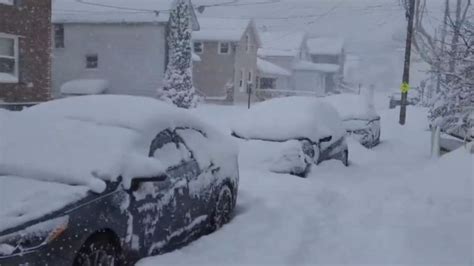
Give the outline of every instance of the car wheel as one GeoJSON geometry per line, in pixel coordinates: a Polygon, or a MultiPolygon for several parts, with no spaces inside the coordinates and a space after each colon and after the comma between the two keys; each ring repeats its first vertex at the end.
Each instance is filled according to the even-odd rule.
{"type": "Polygon", "coordinates": [[[233,198],[231,190],[228,185],[224,185],[219,192],[214,211],[211,222],[212,228],[213,231],[217,230],[230,221],[233,208],[233,198]]]}
{"type": "Polygon", "coordinates": [[[120,265],[119,258],[119,251],[116,245],[110,239],[107,235],[97,235],[86,242],[81,248],[77,254],[73,264],[75,266],[109,266],[120,265]]]}

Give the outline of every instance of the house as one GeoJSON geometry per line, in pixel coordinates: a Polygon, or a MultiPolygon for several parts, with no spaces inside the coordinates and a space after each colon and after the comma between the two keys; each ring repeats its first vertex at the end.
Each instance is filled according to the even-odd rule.
{"type": "Polygon", "coordinates": [[[269,31],[261,33],[262,45],[258,52],[259,60],[265,61],[259,72],[259,83],[257,95],[262,99],[281,96],[298,95],[308,95],[317,96],[324,95],[325,91],[324,68],[311,62],[307,45],[307,36],[305,32],[271,32],[269,31]],[[274,69],[272,76],[266,69],[274,69]],[[273,67],[267,65],[272,63],[273,67]]]}
{"type": "MultiPolygon", "coordinates": [[[[93,3],[70,0],[54,1],[53,10],[54,38],[53,53],[53,85],[55,97],[95,93],[120,94],[148,96],[154,97],[163,80],[168,58],[167,34],[170,11],[173,7],[173,0],[136,0],[132,1],[124,0],[98,0],[93,3]]],[[[193,8],[192,15],[193,29],[197,30],[199,26],[193,8]]]]}
{"type": "Polygon", "coordinates": [[[257,66],[257,51],[260,44],[260,39],[253,20],[243,19],[235,19],[209,18],[199,17],[200,30],[193,33],[194,52],[201,59],[193,64],[193,74],[194,84],[196,88],[207,100],[211,100],[225,102],[240,102],[247,101],[249,96],[247,89],[251,86],[255,86],[256,82],[257,66]]]}
{"type": "Polygon", "coordinates": [[[45,101],[50,99],[51,87],[50,71],[51,67],[50,39],[51,33],[51,0],[24,0],[20,1],[12,0],[0,0],[0,107],[4,107],[16,110],[32,105],[38,102],[45,101]]]}
{"type": "Polygon", "coordinates": [[[329,93],[337,91],[341,81],[343,81],[344,77],[345,52],[344,45],[344,40],[339,38],[324,38],[316,38],[308,39],[307,44],[312,62],[319,65],[324,69],[325,76],[326,92],[329,93]]]}

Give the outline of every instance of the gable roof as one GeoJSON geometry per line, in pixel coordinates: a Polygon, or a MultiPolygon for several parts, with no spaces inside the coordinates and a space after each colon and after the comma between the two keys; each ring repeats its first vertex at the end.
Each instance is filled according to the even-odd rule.
{"type": "Polygon", "coordinates": [[[278,31],[273,32],[264,32],[260,33],[262,41],[262,47],[259,51],[259,55],[263,57],[268,56],[285,56],[292,57],[297,56],[304,45],[305,44],[306,34],[305,32],[294,32],[278,31]]]}
{"type": "Polygon", "coordinates": [[[312,38],[307,41],[307,44],[309,51],[310,54],[315,54],[336,55],[341,54],[343,49],[344,49],[344,40],[341,38],[312,38]]]}
{"type": "MultiPolygon", "coordinates": [[[[52,19],[52,23],[77,23],[100,24],[135,23],[166,23],[169,19],[170,12],[176,4],[176,0],[89,0],[85,1],[81,0],[53,0],[52,19]]],[[[192,10],[193,29],[198,29],[199,27],[194,10],[192,10]]]]}
{"type": "Polygon", "coordinates": [[[244,34],[249,27],[253,26],[253,22],[249,19],[237,19],[231,18],[227,19],[219,18],[209,18],[199,17],[200,30],[193,33],[193,40],[202,41],[226,41],[237,42],[241,40],[244,34]]]}

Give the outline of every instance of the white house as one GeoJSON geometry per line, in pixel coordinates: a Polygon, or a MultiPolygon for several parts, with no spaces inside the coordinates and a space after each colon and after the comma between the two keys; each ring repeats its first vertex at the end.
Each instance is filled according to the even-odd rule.
{"type": "Polygon", "coordinates": [[[307,37],[305,32],[261,32],[262,46],[258,51],[258,55],[261,61],[266,62],[262,66],[266,65],[265,69],[274,69],[272,75],[263,69],[260,71],[259,94],[261,98],[266,98],[285,95],[308,95],[321,96],[325,94],[325,82],[323,69],[311,62],[307,45],[307,37]],[[271,68],[269,64],[275,65],[271,68]]]}
{"type": "MultiPolygon", "coordinates": [[[[61,87],[69,94],[103,93],[154,96],[157,90],[162,84],[168,58],[166,37],[170,11],[173,7],[173,0],[97,0],[93,2],[81,2],[73,0],[54,1],[52,21],[54,25],[52,75],[53,96],[61,97],[61,87]],[[100,87],[80,89],[84,85],[100,87]]],[[[193,29],[197,30],[199,26],[193,9],[192,13],[193,29]]]]}
{"type": "Polygon", "coordinates": [[[314,38],[308,39],[307,44],[310,56],[312,62],[320,66],[324,70],[325,76],[326,92],[335,92],[339,86],[340,82],[344,80],[344,71],[345,57],[344,40],[341,38],[333,38],[321,37],[319,38],[314,38]]]}

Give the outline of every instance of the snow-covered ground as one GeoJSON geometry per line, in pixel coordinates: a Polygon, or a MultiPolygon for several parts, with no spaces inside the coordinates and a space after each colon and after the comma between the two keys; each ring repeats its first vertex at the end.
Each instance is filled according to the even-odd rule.
{"type": "MultiPolygon", "coordinates": [[[[351,166],[347,169],[338,161],[325,162],[314,168],[307,179],[281,174],[273,174],[253,162],[254,155],[260,152],[251,144],[240,141],[240,188],[235,216],[231,222],[213,234],[203,237],[178,251],[141,260],[138,265],[339,265],[474,265],[473,187],[474,171],[474,157],[462,149],[438,159],[429,159],[430,134],[426,129],[426,109],[409,106],[407,126],[398,126],[398,109],[388,111],[386,95],[377,95],[377,111],[382,117],[382,143],[372,150],[367,150],[354,141],[349,141],[351,166]]],[[[224,106],[204,105],[197,110],[197,114],[227,133],[233,125],[246,110],[243,106],[224,106]]]]}

